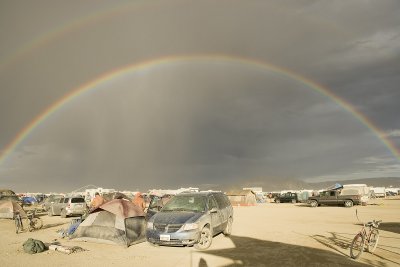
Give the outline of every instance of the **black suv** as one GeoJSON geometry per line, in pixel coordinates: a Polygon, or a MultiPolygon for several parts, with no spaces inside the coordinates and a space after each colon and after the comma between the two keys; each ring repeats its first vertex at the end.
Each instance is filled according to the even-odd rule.
{"type": "Polygon", "coordinates": [[[194,193],[181,193],[171,198],[158,213],[151,217],[147,224],[147,228],[146,235],[149,242],[161,245],[168,245],[189,246],[193,245],[199,250],[207,249],[211,245],[213,236],[221,232],[226,235],[230,235],[232,230],[233,216],[233,209],[229,200],[225,194],[220,192],[198,192],[194,193]]]}
{"type": "Polygon", "coordinates": [[[276,197],[275,200],[276,203],[295,203],[299,202],[298,196],[297,193],[287,192],[288,193],[284,193],[276,197]]]}

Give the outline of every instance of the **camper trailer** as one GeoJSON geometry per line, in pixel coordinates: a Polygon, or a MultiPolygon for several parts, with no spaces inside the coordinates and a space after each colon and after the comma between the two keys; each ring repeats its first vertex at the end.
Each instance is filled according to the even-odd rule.
{"type": "Polygon", "coordinates": [[[361,197],[361,202],[364,206],[365,205],[368,203],[370,194],[371,188],[365,184],[345,184],[347,185],[343,185],[343,188],[341,192],[342,195],[360,195],[361,197]]]}
{"type": "Polygon", "coordinates": [[[372,190],[375,197],[380,198],[384,198],[386,196],[385,193],[385,187],[374,187],[370,190],[372,190]]]}

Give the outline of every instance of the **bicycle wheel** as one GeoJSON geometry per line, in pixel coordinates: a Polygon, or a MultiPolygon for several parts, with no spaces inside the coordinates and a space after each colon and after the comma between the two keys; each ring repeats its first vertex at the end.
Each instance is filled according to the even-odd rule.
{"type": "Polygon", "coordinates": [[[33,230],[38,230],[42,228],[43,227],[43,223],[41,219],[40,218],[36,218],[36,217],[32,219],[30,223],[30,228],[33,230]]]}
{"type": "Polygon", "coordinates": [[[379,231],[377,229],[373,229],[371,232],[369,239],[368,246],[367,248],[368,252],[373,253],[376,248],[378,243],[379,237],[379,231]]]}
{"type": "Polygon", "coordinates": [[[351,258],[356,259],[358,259],[361,255],[362,254],[364,249],[364,245],[365,237],[360,233],[358,233],[354,238],[351,244],[350,250],[350,254],[351,258]]]}

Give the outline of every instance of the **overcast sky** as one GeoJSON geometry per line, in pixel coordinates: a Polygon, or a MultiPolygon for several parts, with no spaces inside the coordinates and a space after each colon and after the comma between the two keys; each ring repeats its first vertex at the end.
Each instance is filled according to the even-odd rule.
{"type": "Polygon", "coordinates": [[[115,189],[140,190],[194,186],[206,189],[228,184],[240,185],[250,181],[263,183],[281,178],[317,181],[400,176],[400,161],[377,134],[350,111],[338,103],[337,99],[343,99],[379,129],[398,151],[400,147],[400,1],[281,1],[52,1],[0,1],[0,152],[5,153],[5,149],[32,120],[65,95],[107,73],[111,73],[126,66],[166,57],[193,55],[198,59],[172,61],[153,65],[142,71],[127,71],[64,104],[43,121],[10,153],[4,156],[0,164],[0,186],[18,191],[67,191],[89,184],[115,189]],[[297,77],[319,84],[337,97],[328,97],[297,77]],[[285,69],[298,76],[284,74],[276,69],[285,69]],[[263,62],[264,66],[250,63],[251,59],[263,62]],[[224,55],[228,60],[212,55],[224,55]]]}

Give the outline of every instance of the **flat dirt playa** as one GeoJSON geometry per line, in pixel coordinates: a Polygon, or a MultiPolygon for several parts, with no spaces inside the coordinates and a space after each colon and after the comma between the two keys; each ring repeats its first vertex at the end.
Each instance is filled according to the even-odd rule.
{"type": "Polygon", "coordinates": [[[167,267],[172,266],[318,266],[400,266],[400,200],[385,200],[376,200],[375,205],[359,206],[351,208],[337,207],[324,207],[312,208],[302,204],[277,204],[271,203],[259,204],[253,207],[234,207],[234,216],[233,235],[229,238],[219,235],[214,237],[212,246],[209,250],[200,252],[191,247],[157,247],[145,242],[125,248],[115,245],[100,244],[75,241],[61,238],[56,231],[69,225],[71,218],[49,217],[45,215],[41,217],[44,223],[44,229],[35,232],[15,234],[14,221],[4,219],[0,220],[0,266],[160,266],[167,267]],[[380,237],[378,247],[373,255],[365,251],[357,262],[349,258],[349,247],[352,240],[361,227],[354,212],[358,209],[360,220],[367,221],[374,219],[383,221],[380,230],[380,237]],[[79,246],[88,250],[68,255],[53,251],[48,251],[34,255],[26,254],[22,248],[22,243],[31,237],[47,243],[56,240],[66,246],[79,246]]]}

